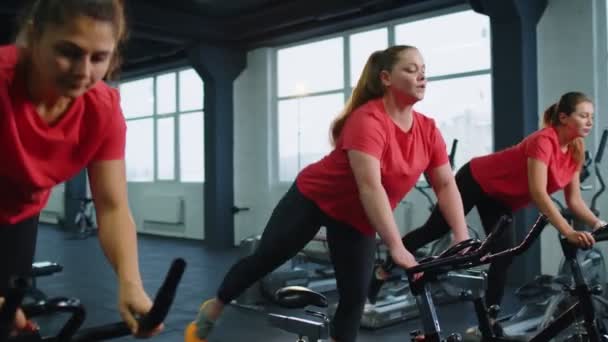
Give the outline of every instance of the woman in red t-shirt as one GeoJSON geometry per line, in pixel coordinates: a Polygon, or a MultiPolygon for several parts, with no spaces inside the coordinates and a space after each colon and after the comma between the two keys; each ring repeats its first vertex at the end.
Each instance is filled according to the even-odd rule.
{"type": "Polygon", "coordinates": [[[373,267],[376,244],[375,234],[379,233],[399,266],[406,267],[417,265],[414,257],[403,247],[392,212],[397,204],[413,186],[423,172],[428,172],[447,221],[461,239],[468,238],[462,204],[448,161],[445,143],[433,120],[413,110],[413,105],[424,97],[426,83],[424,63],[418,49],[406,46],[396,46],[373,53],[369,58],[358,83],[342,114],[334,121],[331,132],[335,148],[324,158],[302,170],[294,183],[275,208],[265,229],[258,248],[252,255],[239,261],[230,269],[217,293],[217,297],[203,304],[195,321],[186,328],[185,337],[186,342],[204,342],[224,307],[251,285],[298,253],[317,233],[322,225],[326,227],[331,259],[334,266],[340,301],[332,323],[331,333],[333,341],[348,342],[355,341],[373,267]]]}
{"type": "MultiPolygon", "coordinates": [[[[136,315],[147,313],[152,304],[143,287],[138,264],[135,226],[128,205],[124,155],[126,127],[117,91],[106,85],[102,79],[115,70],[119,59],[118,48],[125,36],[124,4],[122,0],[42,0],[34,2],[18,40],[19,46],[0,46],[0,296],[6,291],[9,275],[29,276],[35,249],[39,213],[46,204],[52,187],[71,178],[81,170],[87,168],[97,213],[100,243],[109,261],[117,273],[119,289],[118,307],[123,318],[136,335],[152,335],[160,331],[160,326],[152,332],[137,332],[136,315]]],[[[21,329],[26,323],[20,312],[16,325],[21,329]]]]}
{"type": "MultiPolygon", "coordinates": [[[[590,227],[596,229],[606,224],[592,213],[581,196],[579,174],[584,158],[584,139],[592,129],[594,108],[591,100],[580,92],[570,92],[565,94],[545,111],[543,119],[544,128],[531,134],[517,145],[495,153],[473,159],[461,168],[456,175],[456,181],[462,197],[465,213],[476,207],[486,234],[492,230],[500,216],[506,214],[511,215],[516,211],[533,203],[544,214],[548,217],[550,223],[571,242],[582,247],[591,246],[595,241],[589,232],[575,231],[564,218],[550,198],[550,194],[563,189],[568,207],[578,218],[590,227]]],[[[442,215],[441,210],[435,209],[426,223],[420,228],[406,234],[402,240],[408,250],[413,251],[449,232],[449,227],[442,215]]],[[[488,274],[488,288],[486,292],[486,302],[488,306],[500,304],[503,295],[507,272],[512,259],[501,259],[491,264],[488,274]]],[[[506,229],[499,245],[495,246],[496,251],[513,247],[514,240],[514,228],[506,229]]],[[[382,281],[387,275],[385,271],[393,267],[389,264],[377,270],[371,287],[378,290],[382,281]]]]}

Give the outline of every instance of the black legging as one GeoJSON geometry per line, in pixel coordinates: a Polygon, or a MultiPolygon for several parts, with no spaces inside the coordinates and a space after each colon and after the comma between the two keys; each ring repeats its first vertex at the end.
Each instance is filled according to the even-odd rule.
{"type": "Polygon", "coordinates": [[[330,218],[320,210],[316,204],[302,195],[294,184],[277,205],[272,214],[262,235],[259,245],[253,254],[242,259],[233,265],[225,277],[218,291],[218,298],[224,303],[229,303],[261,278],[296,255],[317,233],[322,225],[327,228],[327,237],[331,259],[335,270],[335,274],[340,300],[331,327],[331,337],[340,342],[354,342],[356,338],[373,268],[375,248],[375,237],[362,234],[353,227],[330,218]]]}
{"type": "MultiPolygon", "coordinates": [[[[457,173],[455,178],[463,203],[465,215],[469,213],[472,208],[476,205],[486,235],[491,232],[501,215],[513,215],[511,210],[485,193],[472,176],[469,163],[466,163],[457,173]]],[[[407,250],[413,252],[430,242],[438,239],[451,231],[438,206],[436,205],[429,218],[423,226],[406,234],[402,240],[407,250]]],[[[488,275],[488,282],[486,294],[486,302],[488,306],[500,303],[504,294],[504,289],[507,276],[507,271],[512,262],[512,258],[502,258],[490,264],[488,275]]],[[[494,246],[492,251],[500,251],[515,246],[515,236],[513,226],[506,228],[494,246]]],[[[390,260],[385,268],[390,269],[395,266],[390,260]]]]}
{"type": "Polygon", "coordinates": [[[4,294],[8,286],[9,277],[14,276],[24,276],[26,277],[30,275],[35,251],[36,242],[38,227],[38,215],[14,224],[0,224],[0,295],[4,294]]]}

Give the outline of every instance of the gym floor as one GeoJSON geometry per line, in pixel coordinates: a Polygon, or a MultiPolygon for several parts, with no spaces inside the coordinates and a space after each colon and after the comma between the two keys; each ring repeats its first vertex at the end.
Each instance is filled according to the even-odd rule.
{"type": "MultiPolygon", "coordinates": [[[[182,329],[193,319],[202,300],[213,295],[226,271],[239,256],[239,252],[236,248],[220,251],[209,248],[202,242],[198,241],[164,238],[146,235],[139,235],[140,264],[143,280],[149,295],[153,296],[160,285],[172,259],[176,257],[183,257],[188,264],[172,309],[165,323],[165,329],[161,336],[150,341],[183,341],[182,329]]],[[[52,225],[40,225],[36,261],[56,261],[64,266],[63,272],[38,279],[38,287],[50,296],[78,297],[88,310],[84,327],[114,322],[120,319],[116,307],[116,284],[113,272],[105,260],[97,239],[93,237],[83,240],[67,240],[64,232],[52,225]]],[[[254,341],[275,342],[296,341],[294,336],[269,326],[263,313],[229,306],[212,336],[212,342],[254,341]]],[[[462,332],[476,322],[471,303],[463,302],[440,306],[438,310],[443,332],[462,332]]],[[[381,338],[383,342],[409,341],[409,332],[418,328],[419,321],[411,320],[406,322],[374,331],[361,329],[358,341],[375,341],[381,338]]],[[[55,317],[41,322],[42,332],[52,334],[60,326],[62,317],[55,317]]],[[[514,312],[519,305],[515,297],[508,294],[504,304],[503,313],[514,312]]],[[[135,339],[128,337],[114,341],[130,341],[135,339]]],[[[268,311],[277,312],[276,308],[269,307],[268,311]]],[[[513,294],[512,288],[506,293],[513,294]]]]}

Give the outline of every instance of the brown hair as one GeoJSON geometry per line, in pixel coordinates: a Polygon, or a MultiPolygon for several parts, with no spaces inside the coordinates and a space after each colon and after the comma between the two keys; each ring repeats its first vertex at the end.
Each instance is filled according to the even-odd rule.
{"type": "Polygon", "coordinates": [[[385,88],[380,78],[381,71],[391,71],[394,66],[399,60],[399,54],[404,51],[410,49],[416,49],[412,46],[400,45],[390,47],[385,50],[375,52],[371,54],[366,63],[356,86],[342,111],[333,121],[330,128],[331,142],[334,146],[349,115],[357,108],[372,99],[378,98],[383,96],[385,92],[385,88]]]}
{"type": "MultiPolygon", "coordinates": [[[[554,103],[545,110],[543,116],[543,127],[556,127],[561,125],[560,118],[561,113],[565,114],[569,116],[574,113],[578,104],[585,102],[593,103],[588,96],[581,92],[569,92],[562,95],[557,103],[554,103]]],[[[580,166],[584,161],[585,146],[583,138],[575,138],[569,145],[573,152],[573,156],[580,166]]]]}
{"type": "Polygon", "coordinates": [[[32,3],[29,9],[23,17],[17,40],[18,44],[26,45],[34,43],[27,40],[26,33],[31,30],[34,38],[39,38],[47,29],[50,25],[60,26],[64,25],[79,16],[85,16],[102,21],[110,22],[114,29],[117,44],[116,49],[110,63],[107,74],[108,79],[116,78],[121,61],[120,51],[126,40],[127,36],[127,27],[124,6],[124,0],[37,0],[32,3]]]}

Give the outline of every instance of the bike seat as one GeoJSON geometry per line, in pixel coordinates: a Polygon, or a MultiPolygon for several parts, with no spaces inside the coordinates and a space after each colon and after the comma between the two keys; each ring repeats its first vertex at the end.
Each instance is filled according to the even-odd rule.
{"type": "Polygon", "coordinates": [[[286,308],[303,308],[310,306],[322,307],[324,308],[328,306],[327,298],[321,294],[301,286],[289,286],[278,289],[275,293],[276,302],[280,306],[286,308]]]}
{"type": "Polygon", "coordinates": [[[64,269],[62,266],[56,263],[52,262],[45,261],[43,262],[34,262],[32,265],[31,276],[34,277],[48,276],[55,273],[60,272],[64,269]]]}

